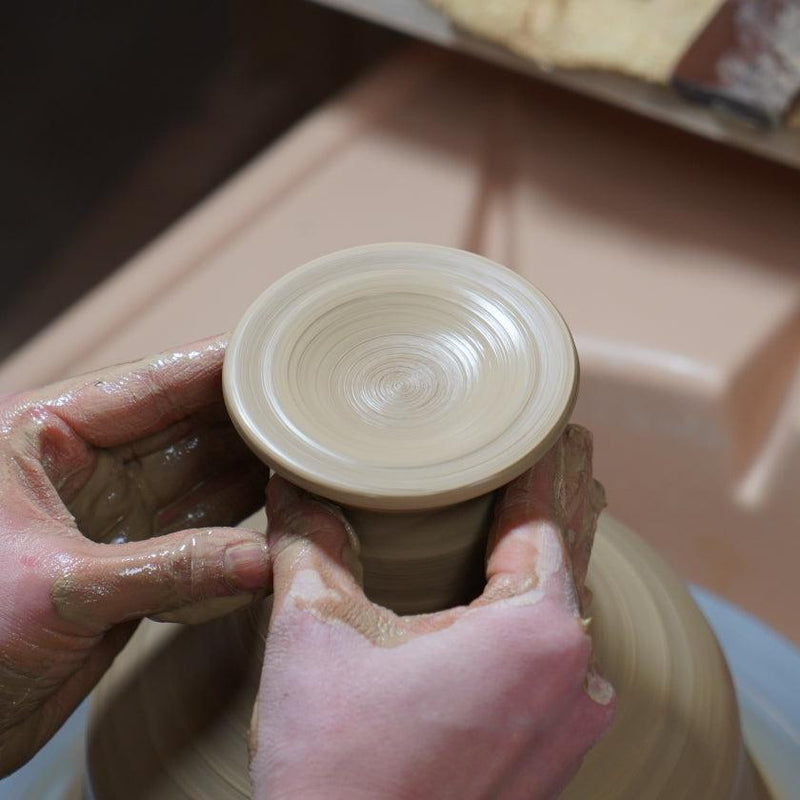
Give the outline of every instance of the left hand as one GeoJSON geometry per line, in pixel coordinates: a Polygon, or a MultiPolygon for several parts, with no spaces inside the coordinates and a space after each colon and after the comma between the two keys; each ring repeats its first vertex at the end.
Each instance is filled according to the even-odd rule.
{"type": "Polygon", "coordinates": [[[230,424],[222,402],[220,376],[226,341],[216,338],[146,360],[73,379],[43,390],[0,399],[0,598],[0,776],[20,767],[49,739],[105,672],[144,616],[193,622],[208,619],[252,602],[269,588],[271,573],[264,534],[230,527],[260,506],[268,472],[244,447],[230,424]]]}

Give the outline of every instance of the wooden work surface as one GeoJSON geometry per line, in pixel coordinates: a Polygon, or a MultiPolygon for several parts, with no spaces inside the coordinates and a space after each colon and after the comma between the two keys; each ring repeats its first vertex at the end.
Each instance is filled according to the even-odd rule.
{"type": "Polygon", "coordinates": [[[800,287],[800,175],[608,107],[458,56],[416,47],[389,61],[298,126],[0,368],[0,391],[14,391],[175,345],[232,327],[255,295],[283,273],[312,257],[346,246],[385,240],[427,241],[477,250],[521,272],[549,294],[573,327],[582,363],[582,387],[576,418],[596,433],[596,474],[607,486],[612,512],[658,546],[686,577],[728,597],[800,641],[796,604],[797,476],[800,472],[800,287]]]}

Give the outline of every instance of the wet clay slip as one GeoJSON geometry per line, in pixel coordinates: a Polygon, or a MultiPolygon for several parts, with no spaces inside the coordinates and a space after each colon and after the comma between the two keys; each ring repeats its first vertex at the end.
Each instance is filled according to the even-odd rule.
{"type": "MultiPolygon", "coordinates": [[[[599,668],[617,689],[619,714],[610,732],[588,756],[564,797],[633,800],[668,797],[747,800],[766,795],[743,745],[733,687],[717,642],[681,582],[651,548],[606,515],[596,518],[603,504],[602,488],[591,477],[591,435],[568,422],[578,387],[578,363],[569,329],[551,303],[524,279],[472,253],[425,245],[391,244],[356,248],[321,258],[285,276],[255,301],[233,334],[225,361],[224,388],[227,407],[243,439],[272,469],[321,497],[342,505],[360,540],[365,591],[375,601],[400,613],[421,613],[463,602],[479,592],[493,492],[550,452],[566,467],[553,477],[552,505],[563,526],[579,592],[591,627],[599,668]],[[570,490],[580,480],[593,489],[579,523],[567,525],[570,490]]],[[[146,622],[96,693],[89,747],[89,785],[95,798],[248,798],[247,738],[269,619],[269,604],[190,630],[146,622]]],[[[265,525],[263,516],[246,524],[265,525]]]]}

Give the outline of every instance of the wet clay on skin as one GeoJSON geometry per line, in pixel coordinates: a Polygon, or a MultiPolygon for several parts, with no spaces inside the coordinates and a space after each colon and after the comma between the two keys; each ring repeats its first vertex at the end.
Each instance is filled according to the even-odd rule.
{"type": "MultiPolygon", "coordinates": [[[[233,500],[233,493],[243,494],[236,484],[249,485],[258,493],[265,471],[256,468],[218,403],[138,441],[109,448],[95,448],[83,442],[84,455],[79,468],[57,486],[79,532],[93,540],[110,546],[154,537],[174,531],[235,523],[242,515],[244,499],[233,500]]],[[[182,558],[179,553],[172,554],[157,541],[153,543],[152,562],[141,556],[125,560],[114,550],[107,550],[108,568],[88,571],[79,564],[64,562],[50,590],[53,607],[62,619],[99,630],[107,614],[102,605],[113,595],[114,585],[148,572],[150,580],[171,583],[164,566],[175,568],[182,558]]],[[[253,600],[253,593],[239,592],[234,596],[194,599],[188,586],[185,596],[175,594],[175,611],[158,618],[195,623],[245,606],[253,600]]],[[[210,533],[201,531],[186,545],[200,548],[210,533]]],[[[126,618],[135,619],[151,612],[149,608],[130,608],[126,618]]],[[[101,556],[95,551],[91,557],[96,560],[101,556]]],[[[224,570],[220,567],[220,579],[224,579],[224,570]]]]}
{"type": "MultiPolygon", "coordinates": [[[[354,608],[347,589],[351,576],[340,568],[330,569],[324,559],[314,559],[313,570],[299,572],[287,597],[322,620],[343,622],[380,646],[394,646],[421,632],[437,630],[456,621],[467,609],[454,609],[449,615],[421,616],[409,619],[394,614],[422,614],[468,603],[483,590],[487,541],[493,497],[489,495],[441,511],[407,515],[352,511],[348,512],[360,534],[360,557],[367,596],[382,607],[365,605],[354,608]],[[464,579],[477,570],[480,581],[473,582],[464,579]]],[[[564,530],[564,548],[573,568],[576,583],[564,588],[577,618],[580,613],[579,598],[585,595],[584,580],[598,515],[605,504],[603,490],[591,475],[591,438],[587,430],[571,425],[530,475],[506,488],[502,516],[495,521],[512,527],[533,515],[557,523],[550,535],[559,537],[564,530]],[[530,480],[540,481],[542,504],[536,509],[527,508],[531,494],[526,485],[530,480]]],[[[562,567],[562,544],[550,549],[544,537],[540,554],[524,587],[516,575],[512,581],[496,580],[478,602],[513,600],[517,604],[538,602],[537,578],[546,579],[562,567]]],[[[292,512],[308,520],[316,501],[310,500],[297,505],[292,512]]],[[[350,563],[357,552],[347,545],[342,554],[333,554],[335,561],[350,563]]],[[[325,521],[321,519],[313,547],[327,549],[324,539],[325,521]]],[[[281,513],[270,522],[282,530],[292,527],[281,513]]],[[[314,550],[303,538],[297,547],[314,550]]]]}
{"type": "MultiPolygon", "coordinates": [[[[358,248],[322,258],[281,279],[251,306],[233,336],[224,369],[225,400],[238,431],[253,450],[281,475],[316,494],[341,504],[358,534],[365,591],[387,608],[354,613],[342,600],[351,579],[345,567],[297,572],[293,601],[328,623],[346,625],[381,647],[403,646],[412,626],[455,624],[463,608],[442,616],[405,619],[394,612],[419,614],[468,602],[476,596],[490,522],[493,492],[545,457],[543,468],[530,473],[543,483],[546,508],[535,509],[558,526],[575,578],[565,590],[578,611],[590,615],[596,657],[619,696],[619,713],[611,732],[589,755],[563,797],[626,800],[686,796],[723,800],[755,797],[749,765],[743,750],[734,692],[716,641],[681,582],[650,548],[607,516],[600,518],[593,553],[592,536],[605,499],[591,472],[591,439],[585,430],[566,426],[576,398],[578,369],[570,332],[548,300],[517,276],[472,254],[431,246],[398,244],[358,248]],[[710,751],[692,744],[713,741],[710,751]]],[[[210,797],[231,785],[248,797],[246,733],[261,664],[261,647],[240,646],[255,625],[264,636],[268,620],[240,615],[213,625],[206,642],[186,632],[160,652],[160,672],[112,675],[96,709],[89,760],[96,797],[123,797],[142,767],[141,751],[165,766],[150,784],[152,797],[210,797]],[[176,720],[194,717],[193,705],[219,684],[241,687],[230,703],[212,719],[188,729],[176,720]],[[154,722],[139,721],[113,704],[121,695],[152,710],[154,722]],[[199,658],[212,664],[210,675],[188,686],[180,679],[199,658]],[[210,653],[225,652],[226,664],[216,664],[210,653]]],[[[499,584],[497,602],[538,602],[538,587],[499,584]]],[[[585,690],[599,703],[608,702],[607,686],[591,672],[585,690]]],[[[530,516],[521,495],[507,497],[505,515],[530,516]]],[[[151,633],[145,627],[139,652],[143,658],[151,633]]],[[[353,554],[329,553],[343,565],[353,554]]]]}
{"type": "Polygon", "coordinates": [[[165,430],[141,440],[107,449],[92,449],[92,468],[87,480],[65,500],[81,531],[95,541],[114,543],[143,539],[162,533],[209,524],[208,519],[221,520],[217,524],[233,523],[232,510],[215,489],[226,470],[253,468],[239,439],[225,417],[220,403],[172,425],[165,430]]]}
{"type": "MultiPolygon", "coordinates": [[[[696,796],[716,800],[760,797],[752,788],[750,766],[742,746],[735,695],[715,638],[682,582],[648,545],[604,513],[599,521],[586,583],[594,595],[589,611],[595,652],[604,677],[611,682],[618,696],[617,718],[609,734],[591,751],[563,796],[570,800],[592,797],[654,800],[664,796],[696,796]],[[712,742],[712,749],[691,748],[688,742],[712,742]],[[641,709],[664,708],[659,716],[641,709]]],[[[247,732],[260,677],[263,642],[270,614],[244,612],[198,628],[173,630],[147,621],[98,691],[91,729],[90,770],[95,797],[133,799],[139,775],[150,774],[149,794],[157,800],[216,798],[233,786],[245,797],[250,797],[247,732]]],[[[354,619],[341,614],[337,596],[326,596],[329,586],[338,591],[342,575],[333,575],[324,585],[298,586],[323,619],[332,619],[385,646],[400,646],[408,639],[406,621],[390,612],[354,619]]],[[[601,704],[606,689],[589,674],[587,690],[601,704]]]]}
{"type": "MultiPolygon", "coordinates": [[[[54,611],[64,620],[78,625],[80,631],[103,631],[109,627],[108,602],[114,603],[115,584],[130,584],[135,577],[175,587],[175,613],[188,621],[240,606],[252,597],[253,586],[240,586],[234,575],[229,588],[220,586],[220,599],[208,597],[208,584],[199,598],[162,573],[180,566],[181,556],[160,539],[148,550],[124,553],[113,546],[175,531],[235,524],[260,503],[267,471],[246,448],[231,425],[221,399],[220,376],[226,341],[218,336],[189,348],[65,381],[44,393],[21,394],[3,407],[0,423],[8,448],[16,457],[0,465],[0,471],[8,471],[9,509],[41,522],[43,532],[66,538],[70,545],[55,559],[50,597],[54,611]]],[[[208,531],[197,530],[193,542],[173,542],[172,547],[209,546],[208,531]]],[[[148,612],[128,605],[116,622],[148,612]]],[[[218,581],[232,577],[221,567],[218,581]]],[[[20,526],[10,519],[9,528],[20,526]]]]}

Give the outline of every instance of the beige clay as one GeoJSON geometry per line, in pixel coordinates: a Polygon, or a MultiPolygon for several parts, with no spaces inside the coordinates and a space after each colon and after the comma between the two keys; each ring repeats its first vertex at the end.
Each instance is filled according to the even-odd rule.
{"type": "MultiPolygon", "coordinates": [[[[327,498],[343,503],[359,536],[365,588],[371,598],[402,613],[422,612],[463,602],[476,595],[493,491],[548,453],[553,464],[551,512],[563,531],[585,617],[589,614],[599,667],[617,690],[620,714],[610,733],[590,755],[565,794],[569,798],[701,797],[716,800],[757,797],[760,790],[743,746],[732,685],[714,637],[683,586],[652,550],[608,517],[602,519],[583,591],[594,528],[604,497],[592,478],[590,436],[580,428],[565,428],[577,388],[577,364],[570,334],[554,307],[524,280],[469,253],[417,245],[386,245],[333,254],[287,276],[256,301],[233,336],[224,372],[226,401],[238,429],[252,449],[283,475],[327,498]],[[585,504],[575,503],[577,485],[593,487],[585,504]]],[[[175,631],[147,625],[99,691],[90,744],[90,781],[96,798],[153,797],[249,797],[247,739],[269,614],[265,607],[256,614],[247,611],[199,629],[175,631]]],[[[606,685],[599,681],[585,687],[598,703],[608,700],[606,685]]]]}
{"type": "Polygon", "coordinates": [[[245,441],[274,469],[302,487],[345,505],[391,511],[417,511],[450,505],[484,494],[510,481],[543,455],[563,431],[576,399],[578,376],[575,348],[566,324],[547,298],[524,279],[482,257],[455,249],[413,244],[358,247],[320,258],[277,281],[249,307],[231,339],[223,370],[227,409],[245,441]]]}

